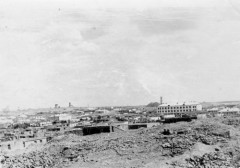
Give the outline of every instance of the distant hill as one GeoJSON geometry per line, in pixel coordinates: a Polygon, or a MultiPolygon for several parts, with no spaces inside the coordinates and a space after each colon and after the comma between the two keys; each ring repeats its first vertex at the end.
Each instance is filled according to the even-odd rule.
{"type": "Polygon", "coordinates": [[[201,105],[205,108],[219,106],[226,105],[224,106],[235,105],[240,105],[240,101],[221,101],[217,102],[202,102],[201,105]]]}
{"type": "Polygon", "coordinates": [[[145,107],[157,107],[161,104],[157,102],[156,102],[152,102],[150,103],[145,107]]]}

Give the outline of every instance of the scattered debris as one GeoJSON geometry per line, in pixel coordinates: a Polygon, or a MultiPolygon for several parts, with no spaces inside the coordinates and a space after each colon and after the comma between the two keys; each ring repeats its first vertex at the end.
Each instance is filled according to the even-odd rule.
{"type": "Polygon", "coordinates": [[[76,164],[80,167],[85,164],[85,167],[91,167],[91,165],[98,164],[98,167],[113,167],[114,163],[119,163],[117,167],[140,167],[149,162],[153,162],[157,158],[163,160],[183,156],[188,151],[192,149],[195,144],[200,143],[208,146],[219,145],[220,147],[216,147],[214,152],[197,155],[189,156],[182,160],[176,160],[169,163],[168,167],[187,167],[191,168],[200,167],[236,167],[238,163],[240,151],[236,149],[232,143],[233,139],[229,129],[232,127],[223,123],[225,122],[211,122],[207,121],[195,121],[187,123],[168,124],[152,128],[142,128],[138,130],[129,131],[118,133],[107,133],[96,135],[85,136],[67,135],[57,139],[54,139],[42,149],[19,155],[8,156],[4,154],[1,160],[3,167],[9,168],[13,168],[17,167],[21,168],[30,167],[54,167],[58,168],[63,167],[72,167],[70,166],[76,164]],[[228,149],[232,147],[234,150],[228,149]]]}

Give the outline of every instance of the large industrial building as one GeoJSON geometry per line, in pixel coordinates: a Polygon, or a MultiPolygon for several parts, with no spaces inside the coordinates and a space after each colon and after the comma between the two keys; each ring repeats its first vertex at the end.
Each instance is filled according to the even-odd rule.
{"type": "Polygon", "coordinates": [[[158,106],[157,111],[158,113],[163,114],[167,114],[184,113],[193,112],[202,111],[202,105],[198,103],[189,102],[187,103],[183,103],[179,104],[181,103],[173,104],[162,104],[158,106]]]}

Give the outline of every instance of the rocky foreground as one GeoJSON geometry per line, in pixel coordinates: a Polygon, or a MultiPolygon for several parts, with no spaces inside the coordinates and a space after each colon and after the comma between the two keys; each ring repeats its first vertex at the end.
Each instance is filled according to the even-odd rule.
{"type": "Polygon", "coordinates": [[[198,120],[188,123],[184,123],[168,124],[149,129],[140,129],[135,131],[131,131],[119,133],[102,134],[82,137],[73,135],[65,136],[54,140],[40,149],[35,150],[19,155],[3,155],[1,161],[3,167],[10,168],[43,168],[54,167],[59,168],[68,167],[72,168],[85,167],[95,168],[100,167],[133,168],[144,167],[148,168],[159,167],[164,167],[175,168],[179,167],[186,168],[208,168],[216,167],[227,168],[240,166],[240,148],[239,141],[240,135],[239,131],[240,125],[240,117],[238,118],[212,119],[198,120]]]}

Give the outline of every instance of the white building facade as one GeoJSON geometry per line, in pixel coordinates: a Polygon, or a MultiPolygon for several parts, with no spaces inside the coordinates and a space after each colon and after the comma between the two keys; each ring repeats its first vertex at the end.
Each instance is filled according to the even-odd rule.
{"type": "Polygon", "coordinates": [[[40,122],[40,125],[41,127],[48,126],[52,125],[52,122],[48,121],[43,121],[45,122],[40,122]]]}
{"type": "Polygon", "coordinates": [[[221,114],[228,115],[235,114],[239,114],[240,110],[239,108],[235,107],[231,108],[227,107],[226,108],[219,110],[220,115],[221,114]]]}
{"type": "Polygon", "coordinates": [[[180,113],[184,113],[193,112],[202,111],[202,105],[198,103],[183,103],[181,104],[162,104],[158,106],[157,111],[158,113],[163,114],[169,114],[180,113]]]}
{"type": "Polygon", "coordinates": [[[72,119],[72,116],[69,114],[63,114],[65,113],[61,114],[55,115],[59,117],[59,121],[67,121],[72,119]]]}

